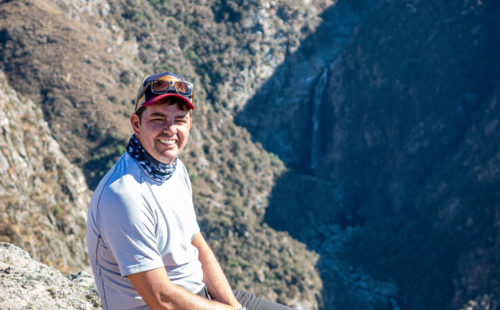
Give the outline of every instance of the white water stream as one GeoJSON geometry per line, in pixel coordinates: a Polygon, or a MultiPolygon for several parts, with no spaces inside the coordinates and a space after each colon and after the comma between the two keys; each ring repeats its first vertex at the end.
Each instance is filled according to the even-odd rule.
{"type": "Polygon", "coordinates": [[[401,309],[394,298],[391,297],[389,300],[391,304],[392,310],[401,310],[401,309]]]}
{"type": "Polygon", "coordinates": [[[312,134],[310,166],[311,169],[316,169],[319,159],[319,120],[320,106],[322,101],[323,95],[326,85],[328,74],[328,70],[329,69],[325,68],[322,73],[317,82],[314,88],[313,113],[312,111],[312,134]]]}

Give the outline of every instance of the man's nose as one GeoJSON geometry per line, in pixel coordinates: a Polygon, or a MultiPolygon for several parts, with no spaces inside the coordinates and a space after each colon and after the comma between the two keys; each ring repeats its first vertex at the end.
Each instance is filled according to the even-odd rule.
{"type": "Polygon", "coordinates": [[[172,131],[174,130],[176,126],[175,125],[175,120],[173,116],[169,117],[167,117],[164,124],[164,130],[172,131]]]}

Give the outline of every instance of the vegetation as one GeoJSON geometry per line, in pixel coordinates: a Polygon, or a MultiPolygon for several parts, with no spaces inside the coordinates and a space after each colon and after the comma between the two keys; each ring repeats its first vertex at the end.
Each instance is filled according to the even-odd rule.
{"type": "MultiPolygon", "coordinates": [[[[106,171],[122,153],[130,135],[129,118],[137,85],[147,73],[169,70],[180,74],[196,84],[196,106],[191,141],[182,158],[194,178],[195,202],[202,227],[235,288],[249,288],[256,293],[288,303],[305,302],[313,307],[317,305],[321,282],[313,264],[318,257],[285,233],[274,231],[262,223],[268,196],[275,179],[285,168],[276,157],[271,158],[260,146],[253,143],[247,131],[233,124],[232,113],[239,108],[284,57],[288,47],[292,48],[308,33],[301,28],[312,30],[319,21],[318,14],[330,1],[316,1],[307,6],[295,1],[273,4],[256,1],[157,1],[115,0],[104,3],[69,3],[63,6],[32,0],[24,3],[5,2],[0,6],[1,26],[0,68],[7,73],[10,85],[42,106],[44,117],[66,156],[84,170],[88,186],[93,189],[106,171]],[[291,290],[283,289],[287,284],[291,290]]],[[[47,216],[65,228],[67,208],[63,205],[37,201],[47,209],[47,216]]],[[[21,245],[23,240],[9,240],[21,245]]]]}
{"type": "MultiPolygon", "coordinates": [[[[14,143],[2,145],[2,189],[7,189],[0,206],[0,240],[16,243],[64,271],[76,268],[85,260],[81,211],[77,183],[71,182],[71,167],[42,142],[54,136],[68,158],[82,169],[91,190],[122,153],[131,133],[128,120],[137,86],[145,74],[167,70],[180,73],[196,85],[196,107],[190,141],[182,157],[192,177],[196,208],[201,226],[235,288],[250,290],[265,297],[293,305],[303,302],[312,308],[322,305],[349,309],[383,308],[392,297],[405,309],[478,309],[498,306],[500,267],[498,256],[498,152],[499,48],[498,5],[493,1],[352,0],[342,3],[358,10],[374,2],[373,10],[363,17],[344,51],[325,65],[330,71],[322,108],[322,156],[317,169],[293,170],[284,165],[299,167],[307,162],[310,118],[309,101],[291,95],[299,80],[288,74],[297,68],[321,66],[308,58],[331,33],[320,18],[334,18],[329,1],[265,1],[235,0],[205,1],[121,0],[60,4],[31,0],[23,2],[9,1],[0,4],[0,69],[6,73],[10,86],[43,108],[37,117],[15,116],[28,127],[11,128],[2,123],[5,134],[0,141],[18,141],[19,157],[8,154],[14,143]],[[234,116],[245,110],[253,134],[234,124],[234,116]],[[14,159],[22,163],[36,157],[32,170],[15,170],[14,159]],[[44,136],[35,135],[43,118],[49,125],[44,136]],[[396,283],[385,290],[374,290],[383,282],[396,283]],[[271,146],[266,141],[280,142],[271,146]]],[[[25,104],[13,104],[5,110],[14,111],[25,104]]],[[[304,97],[312,92],[304,86],[304,97]]],[[[315,78],[300,71],[305,79],[315,78]]]]}
{"type": "MultiPolygon", "coordinates": [[[[498,250],[498,166],[497,154],[498,126],[499,34],[494,12],[499,6],[493,1],[388,1],[375,1],[373,8],[363,17],[340,55],[316,72],[328,71],[328,82],[323,95],[320,117],[320,159],[317,169],[308,169],[312,121],[312,88],[302,94],[292,92],[296,85],[307,85],[303,70],[298,75],[294,70],[305,67],[323,51],[327,37],[327,23],[321,24],[313,35],[306,37],[297,53],[290,55],[245,107],[239,122],[250,128],[253,138],[263,143],[264,147],[277,153],[294,170],[288,171],[276,181],[265,218],[273,228],[286,230],[320,254],[319,268],[327,292],[341,291],[342,297],[325,295],[327,306],[356,309],[374,307],[355,304],[361,300],[356,283],[375,293],[366,280],[350,281],[348,274],[356,274],[360,268],[380,282],[395,282],[398,290],[387,290],[386,299],[394,298],[403,309],[456,309],[469,300],[476,300],[485,295],[492,296],[491,309],[498,303],[498,250]],[[353,269],[339,270],[342,263],[353,269]],[[267,115],[281,115],[272,120],[267,115]]],[[[336,8],[330,8],[322,16],[335,16],[336,8]]],[[[311,82],[319,79],[317,74],[307,76],[311,82]]],[[[362,6],[371,1],[354,1],[362,6]]]]}
{"type": "MultiPolygon", "coordinates": [[[[496,24],[492,10],[499,9],[493,2],[469,1],[430,3],[411,1],[382,1],[360,26],[351,44],[342,54],[341,64],[345,81],[355,76],[357,81],[342,88],[345,98],[361,104],[343,118],[346,123],[353,122],[358,127],[345,138],[351,145],[340,148],[350,165],[337,166],[335,179],[341,179],[346,189],[360,190],[360,214],[367,219],[366,225],[354,234],[344,248],[344,260],[354,263],[379,279],[390,278],[398,284],[403,309],[456,309],[468,300],[499,291],[495,279],[499,275],[496,234],[499,178],[497,174],[482,178],[476,176],[492,168],[485,163],[493,161],[491,152],[498,137],[498,130],[486,132],[486,128],[498,115],[497,101],[499,76],[497,56],[500,50],[495,38],[499,35],[498,30],[487,31],[496,24]],[[470,266],[475,258],[476,268],[470,266]]],[[[494,308],[497,301],[492,299],[489,306],[494,308]]],[[[329,165],[339,165],[330,159],[329,165]]]]}

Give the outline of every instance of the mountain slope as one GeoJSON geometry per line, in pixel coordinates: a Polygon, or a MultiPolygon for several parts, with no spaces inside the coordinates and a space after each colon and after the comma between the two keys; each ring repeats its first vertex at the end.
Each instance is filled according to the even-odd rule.
{"type": "Polygon", "coordinates": [[[498,259],[498,200],[499,176],[497,172],[499,131],[496,126],[499,111],[497,106],[500,75],[500,64],[497,56],[500,52],[499,25],[494,16],[500,7],[495,1],[422,3],[418,1],[382,1],[358,29],[351,44],[329,69],[333,72],[327,87],[326,112],[334,126],[324,137],[326,146],[319,174],[342,181],[344,187],[351,193],[364,193],[357,195],[355,212],[367,221],[363,231],[348,243],[347,259],[363,266],[378,278],[393,278],[400,288],[403,307],[410,309],[455,309],[468,300],[485,295],[494,297],[492,303],[498,303],[498,259]]]}
{"type": "MultiPolygon", "coordinates": [[[[320,254],[319,270],[328,292],[344,283],[345,299],[324,293],[329,307],[360,308],[357,289],[343,271],[330,266],[340,258],[354,270],[360,269],[376,281],[393,282],[397,288],[388,297],[405,309],[456,309],[470,300],[488,300],[486,307],[495,308],[499,304],[498,267],[498,187],[498,90],[500,78],[498,1],[408,1],[379,1],[363,14],[351,37],[335,58],[326,57],[320,52],[324,42],[333,42],[338,33],[320,31],[329,27],[329,23],[320,24],[317,32],[303,40],[311,45],[290,56],[236,118],[248,128],[254,138],[282,158],[293,171],[280,176],[274,188],[265,218],[271,227],[288,231],[320,254]],[[290,99],[286,93],[275,90],[294,90],[290,99]],[[265,118],[268,114],[279,114],[283,117],[265,118]],[[304,217],[304,205],[308,207],[304,217]]],[[[347,7],[354,11],[360,1],[346,1],[347,7]]],[[[369,281],[353,282],[374,291],[369,281]]],[[[322,14],[328,16],[335,12],[334,6],[322,14]]]]}
{"type": "Polygon", "coordinates": [[[90,195],[81,171],[68,161],[51,135],[49,128],[43,117],[41,109],[30,100],[14,92],[7,83],[5,75],[0,73],[0,115],[1,119],[0,154],[0,240],[17,244],[30,251],[32,256],[66,271],[85,268],[88,264],[88,257],[84,240],[86,215],[90,195]]]}
{"type": "MultiPolygon", "coordinates": [[[[267,199],[275,180],[284,170],[282,162],[252,141],[246,130],[234,125],[231,113],[246,100],[283,59],[286,53],[296,49],[301,39],[313,30],[319,21],[318,14],[332,2],[316,1],[307,6],[295,1],[262,4],[258,1],[238,1],[202,2],[120,1],[98,2],[28,0],[1,2],[0,7],[0,67],[5,73],[10,86],[40,107],[54,137],[67,158],[83,170],[89,187],[94,188],[100,178],[123,151],[130,133],[128,118],[132,110],[131,103],[138,84],[146,72],[169,70],[179,72],[197,85],[197,103],[191,140],[183,156],[192,177],[197,211],[202,227],[235,288],[248,289],[263,296],[305,309],[316,308],[321,302],[321,281],[315,267],[317,256],[284,232],[276,232],[263,223],[267,199]]],[[[23,189],[12,189],[9,194],[19,196],[27,195],[23,189]]],[[[8,240],[23,245],[23,237],[19,240],[8,240]]],[[[17,206],[4,206],[10,210],[17,206]]]]}

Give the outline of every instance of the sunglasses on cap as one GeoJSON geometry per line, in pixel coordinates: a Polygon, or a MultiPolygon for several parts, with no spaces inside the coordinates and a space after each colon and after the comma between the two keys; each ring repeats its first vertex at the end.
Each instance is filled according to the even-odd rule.
{"type": "Polygon", "coordinates": [[[158,79],[153,81],[150,83],[151,87],[151,92],[154,94],[163,94],[173,90],[178,94],[188,97],[192,96],[193,92],[193,84],[188,82],[178,81],[170,81],[158,79]]]}
{"type": "Polygon", "coordinates": [[[185,81],[171,72],[165,72],[163,73],[151,75],[145,78],[142,85],[139,89],[136,101],[136,111],[143,106],[148,106],[154,104],[167,97],[173,96],[181,99],[192,109],[194,109],[193,99],[194,97],[194,88],[193,84],[185,81]]]}

